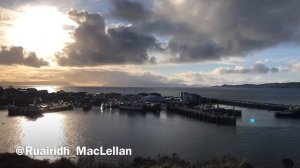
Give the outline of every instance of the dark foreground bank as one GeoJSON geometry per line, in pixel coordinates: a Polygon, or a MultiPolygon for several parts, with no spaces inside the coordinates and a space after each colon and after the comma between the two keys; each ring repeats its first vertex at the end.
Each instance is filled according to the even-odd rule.
{"type": "Polygon", "coordinates": [[[97,161],[92,157],[81,158],[76,161],[72,161],[68,159],[62,158],[58,160],[51,162],[48,160],[38,160],[25,156],[20,156],[16,154],[6,153],[0,155],[0,168],[155,168],[202,168],[253,168],[249,162],[245,161],[238,160],[232,156],[228,155],[218,158],[211,160],[204,161],[200,161],[196,164],[192,164],[181,159],[175,154],[171,156],[159,156],[155,159],[151,158],[146,158],[138,157],[131,161],[121,161],[115,164],[110,164],[99,161],[97,161]]]}

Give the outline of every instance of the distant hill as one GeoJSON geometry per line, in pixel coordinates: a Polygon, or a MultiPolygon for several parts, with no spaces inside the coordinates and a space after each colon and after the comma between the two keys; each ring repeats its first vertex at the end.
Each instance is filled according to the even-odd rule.
{"type": "Polygon", "coordinates": [[[217,87],[237,87],[254,88],[300,88],[300,82],[291,82],[287,83],[273,83],[257,84],[250,84],[234,85],[228,85],[224,84],[226,85],[216,86],[217,87]]]}

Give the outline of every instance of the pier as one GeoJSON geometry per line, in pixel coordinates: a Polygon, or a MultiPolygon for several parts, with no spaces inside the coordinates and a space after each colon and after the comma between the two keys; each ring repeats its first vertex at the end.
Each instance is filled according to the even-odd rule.
{"type": "Polygon", "coordinates": [[[171,111],[190,118],[198,119],[198,120],[212,123],[226,125],[236,125],[236,118],[235,116],[223,115],[216,113],[207,112],[200,110],[193,109],[184,107],[176,106],[167,106],[167,111],[171,111]]]}
{"type": "Polygon", "coordinates": [[[273,111],[281,111],[289,109],[290,106],[288,105],[279,104],[267,103],[254,102],[250,101],[234,100],[224,99],[212,98],[208,98],[202,97],[202,100],[213,103],[214,104],[218,104],[234,106],[243,107],[251,108],[255,109],[259,109],[273,111]]]}

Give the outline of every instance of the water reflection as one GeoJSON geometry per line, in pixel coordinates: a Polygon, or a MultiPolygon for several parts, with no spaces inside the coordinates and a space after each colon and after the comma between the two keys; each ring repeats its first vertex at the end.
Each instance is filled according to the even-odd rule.
{"type": "Polygon", "coordinates": [[[53,113],[51,114],[44,114],[45,116],[41,118],[34,120],[23,118],[19,124],[21,128],[21,145],[24,146],[30,146],[36,148],[57,147],[63,146],[64,144],[64,128],[65,130],[64,121],[65,117],[63,114],[53,113]]]}
{"type": "Polygon", "coordinates": [[[1,153],[6,152],[14,152],[14,149],[18,146],[20,145],[21,141],[22,138],[20,134],[21,130],[20,126],[19,126],[22,119],[23,118],[17,117],[7,117],[7,111],[3,111],[5,110],[1,111],[0,112],[0,124],[1,122],[0,129],[0,134],[1,132],[0,139],[0,151],[1,153]]]}
{"type": "Polygon", "coordinates": [[[48,90],[49,93],[56,92],[61,89],[60,88],[59,86],[45,85],[39,85],[37,86],[33,86],[38,90],[48,90]]]}
{"type": "MultiPolygon", "coordinates": [[[[7,111],[0,112],[0,123],[6,123],[0,126],[0,151],[4,152],[11,151],[18,145],[25,145],[37,147],[54,146],[65,146],[71,150],[78,146],[86,146],[94,148],[101,146],[109,147],[114,146],[129,147],[133,149],[135,156],[153,156],[159,154],[167,154],[178,153],[185,159],[192,161],[196,161],[200,159],[207,159],[224,154],[234,154],[242,158],[248,159],[262,167],[276,167],[275,163],[285,158],[290,158],[294,160],[300,156],[299,139],[299,135],[300,125],[299,120],[279,120],[275,118],[272,112],[241,108],[243,112],[242,118],[238,120],[236,127],[228,127],[207,123],[162,111],[159,115],[151,113],[127,112],[121,111],[114,109],[104,109],[102,113],[100,107],[94,107],[90,112],[84,112],[81,108],[76,108],[71,112],[48,113],[34,121],[23,117],[7,117],[7,111]],[[255,117],[255,123],[251,124],[249,120],[255,117]]],[[[115,157],[110,157],[110,159],[115,159],[115,157]]]]}

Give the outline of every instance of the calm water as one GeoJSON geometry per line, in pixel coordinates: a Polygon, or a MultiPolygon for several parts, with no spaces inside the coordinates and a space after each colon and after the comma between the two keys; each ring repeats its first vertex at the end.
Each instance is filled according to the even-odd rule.
{"type": "MultiPolygon", "coordinates": [[[[283,158],[292,158],[296,163],[296,167],[300,167],[300,146],[299,142],[300,136],[300,120],[290,119],[276,119],[272,112],[242,108],[243,114],[242,118],[238,120],[236,127],[216,125],[195,120],[176,115],[170,115],[164,112],[159,115],[149,113],[145,115],[137,112],[119,112],[118,110],[106,111],[102,111],[96,107],[91,112],[84,112],[79,109],[71,111],[45,114],[44,117],[33,120],[23,117],[7,117],[7,111],[0,111],[0,152],[13,152],[15,147],[19,145],[39,147],[54,146],[67,146],[71,148],[75,146],[82,145],[92,147],[109,146],[131,147],[135,156],[154,156],[158,154],[168,154],[177,153],[182,157],[190,161],[195,161],[203,159],[207,159],[225,154],[232,154],[239,158],[249,159],[256,167],[278,167],[283,158]],[[254,118],[256,123],[249,123],[250,118],[254,118]]],[[[159,92],[165,95],[170,95],[177,96],[182,91],[186,91],[198,93],[204,96],[234,99],[252,100],[266,102],[290,104],[300,104],[300,89],[238,89],[208,88],[196,89],[188,88],[184,89],[166,88],[63,88],[69,91],[87,91],[92,93],[109,92],[134,93],[143,92],[159,92]]],[[[52,87],[53,91],[62,88],[52,87]]],[[[108,161],[116,158],[108,157],[108,161]]]]}

